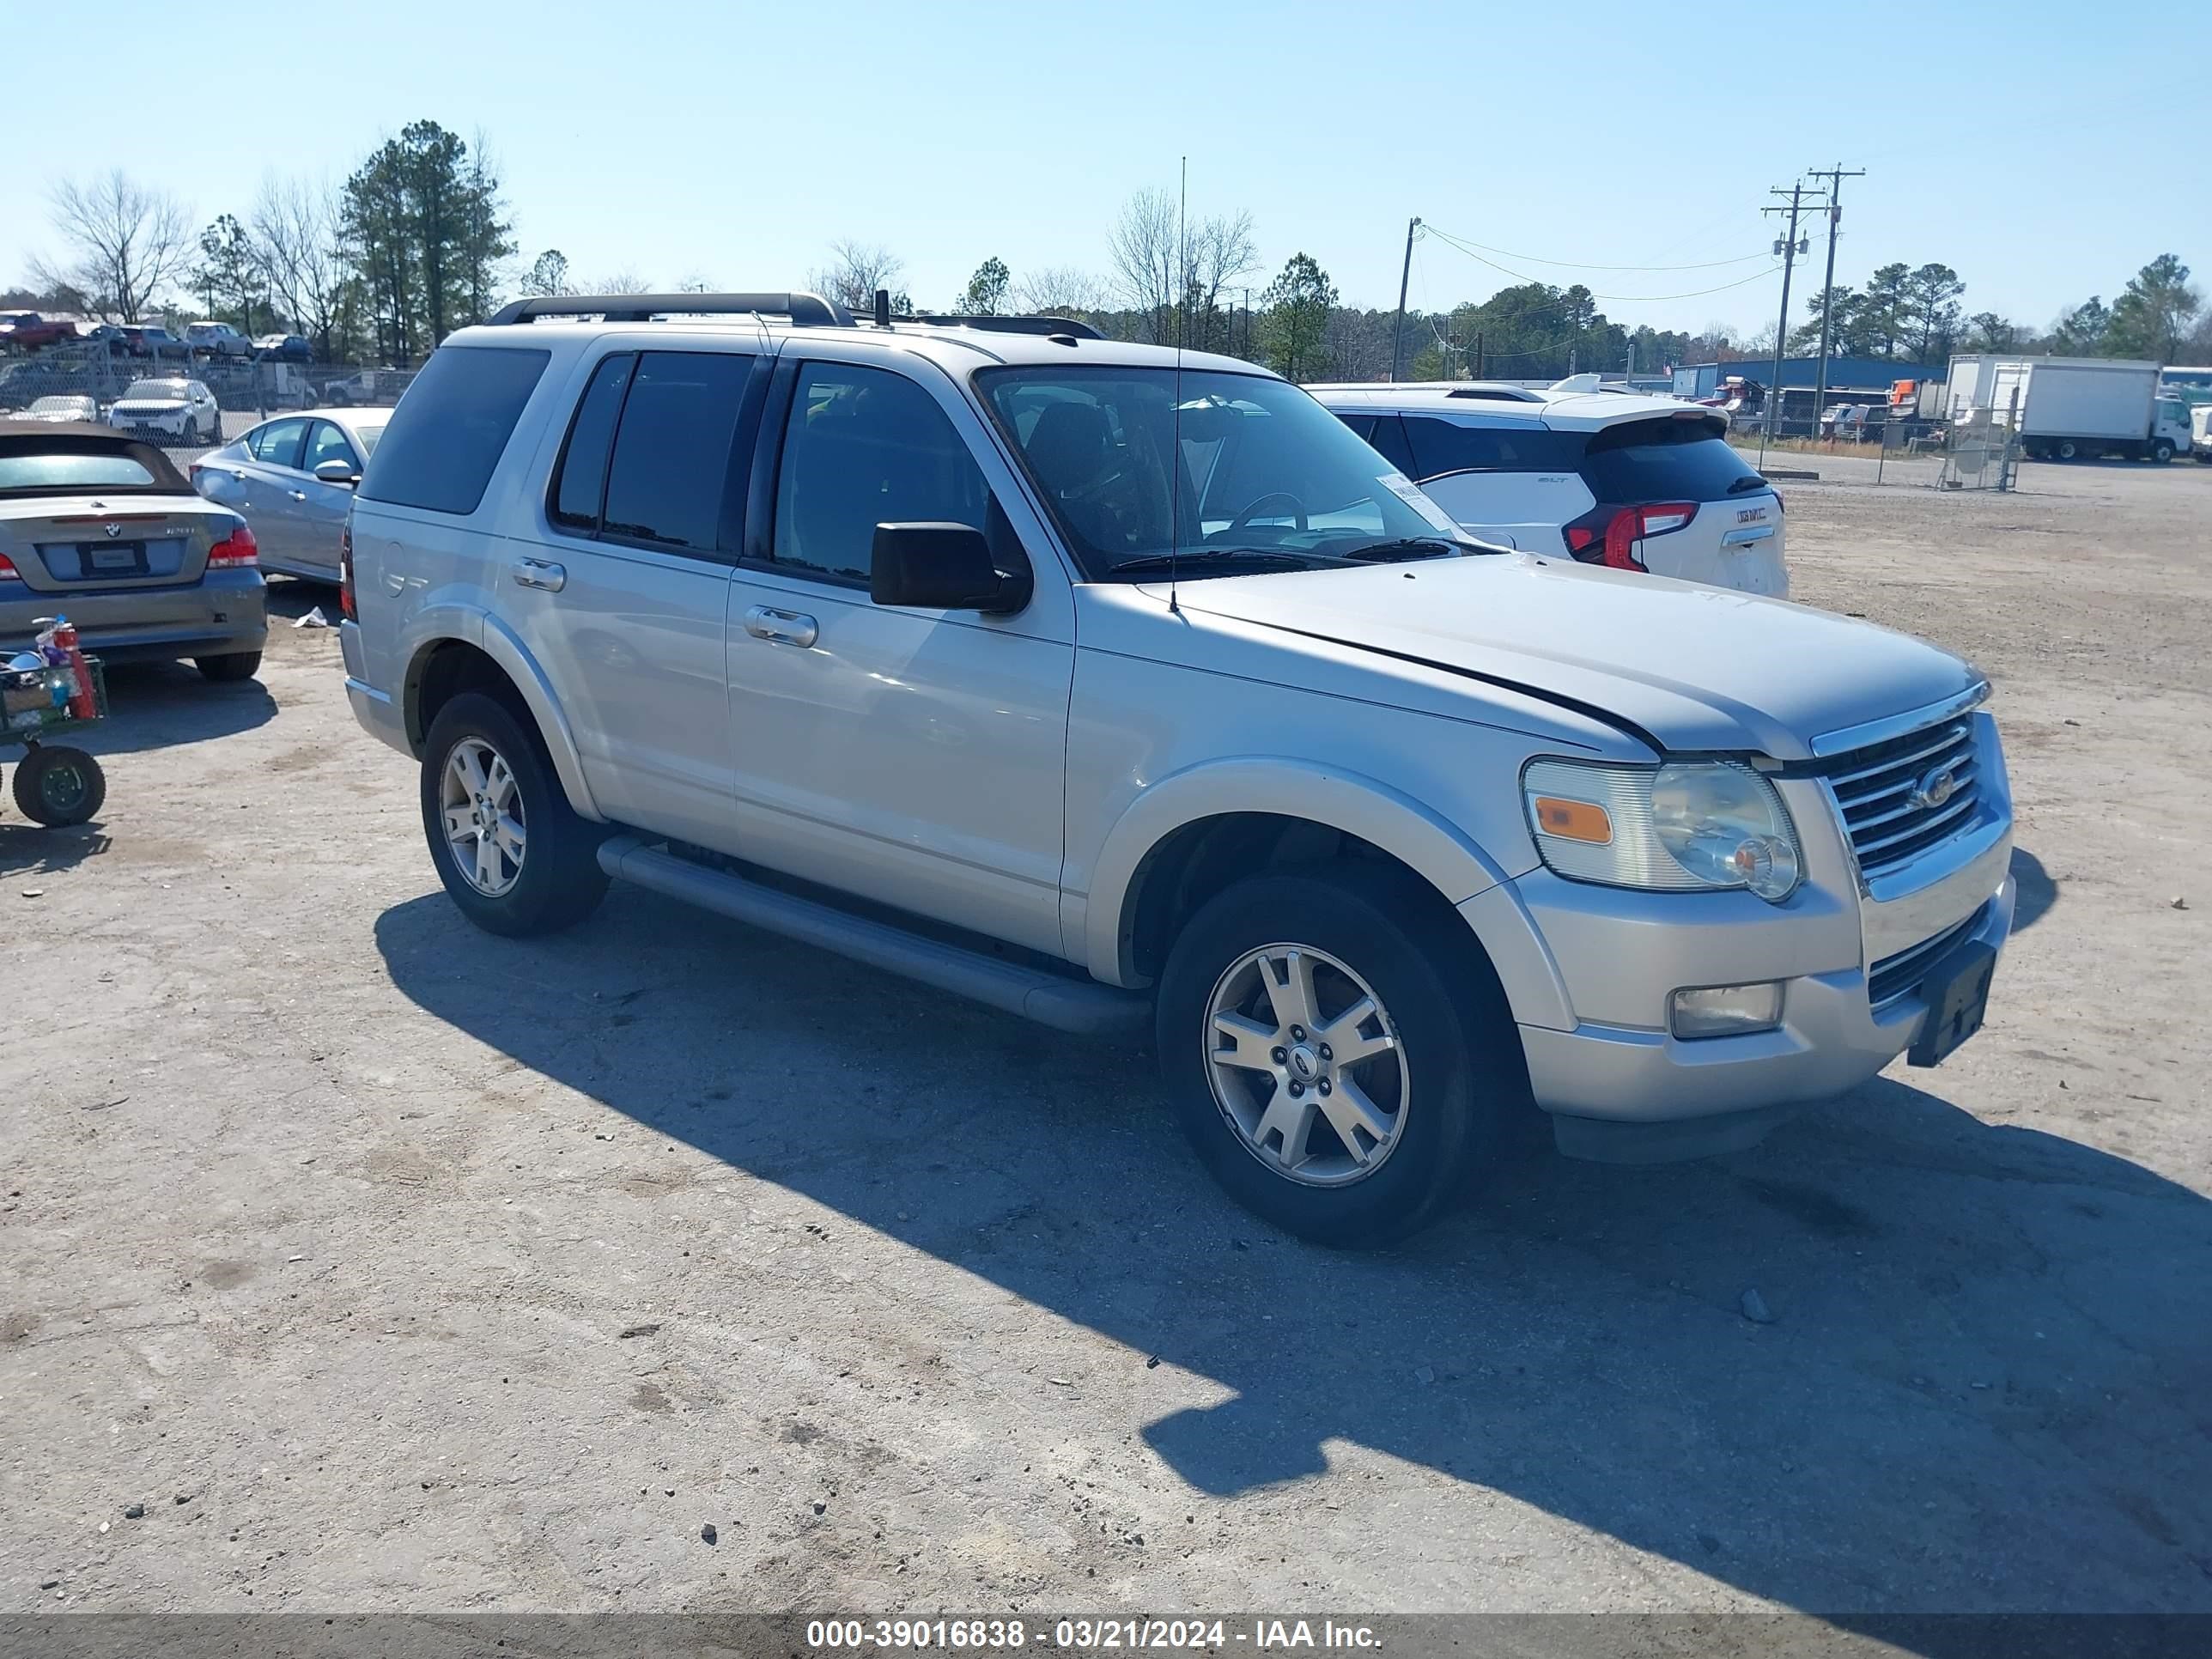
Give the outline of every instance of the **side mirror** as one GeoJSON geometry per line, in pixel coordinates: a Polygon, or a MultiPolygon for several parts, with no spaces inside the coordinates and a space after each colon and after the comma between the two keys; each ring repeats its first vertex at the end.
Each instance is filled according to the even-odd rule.
{"type": "Polygon", "coordinates": [[[332,459],[319,463],[313,470],[313,476],[319,481],[331,484],[350,486],[358,483],[359,476],[351,464],[342,459],[332,459]]]}
{"type": "Polygon", "coordinates": [[[994,556],[985,532],[966,525],[939,522],[879,523],[874,532],[870,593],[874,603],[887,606],[975,611],[1001,614],[1020,611],[1030,601],[1035,581],[1024,559],[1001,561],[994,556]],[[1017,569],[1001,568],[1002,562],[1018,563],[1017,569]]]}

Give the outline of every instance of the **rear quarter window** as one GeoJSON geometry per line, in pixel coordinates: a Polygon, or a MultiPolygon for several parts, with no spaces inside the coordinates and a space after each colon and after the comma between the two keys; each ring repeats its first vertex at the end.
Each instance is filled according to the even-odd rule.
{"type": "Polygon", "coordinates": [[[1668,501],[1711,501],[1750,493],[1765,483],[1708,421],[1664,416],[1607,428],[1591,435],[1582,466],[1583,478],[1601,502],[1623,504],[1668,501]]]}
{"type": "Polygon", "coordinates": [[[358,489],[363,498],[465,516],[475,511],[526,404],[550,358],[543,349],[445,346],[434,351],[392,415],[358,489]]]}
{"type": "Polygon", "coordinates": [[[1538,428],[1468,426],[1434,417],[1407,414],[1403,424],[1414,465],[1412,475],[1419,480],[1467,471],[1549,471],[1574,470],[1581,451],[1579,435],[1538,428]]]}

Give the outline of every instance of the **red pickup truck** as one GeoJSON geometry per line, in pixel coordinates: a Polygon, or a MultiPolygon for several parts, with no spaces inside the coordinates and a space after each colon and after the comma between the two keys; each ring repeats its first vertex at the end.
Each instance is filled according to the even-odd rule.
{"type": "Polygon", "coordinates": [[[0,349],[30,351],[57,343],[74,341],[78,337],[76,325],[73,321],[45,319],[35,311],[0,311],[0,349]]]}

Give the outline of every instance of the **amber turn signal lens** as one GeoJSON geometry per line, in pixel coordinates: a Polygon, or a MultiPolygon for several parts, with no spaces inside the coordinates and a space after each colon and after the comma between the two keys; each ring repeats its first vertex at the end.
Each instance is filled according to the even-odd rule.
{"type": "Polygon", "coordinates": [[[1533,802],[1540,831],[1559,838],[1600,845],[1609,844],[1612,840],[1612,823],[1608,814],[1601,806],[1590,803],[1538,795],[1533,802]]]}

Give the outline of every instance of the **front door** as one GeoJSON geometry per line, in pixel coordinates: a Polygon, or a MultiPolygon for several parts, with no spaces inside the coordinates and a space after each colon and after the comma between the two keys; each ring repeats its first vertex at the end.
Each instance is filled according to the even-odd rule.
{"type": "Polygon", "coordinates": [[[554,684],[572,723],[586,779],[602,812],[618,822],[710,847],[728,848],[733,815],[722,638],[740,516],[730,496],[740,426],[760,358],[757,353],[707,349],[678,351],[615,349],[588,366],[533,540],[511,542],[502,550],[510,617],[554,684]]]}
{"type": "Polygon", "coordinates": [[[355,491],[350,484],[327,482],[315,476],[318,466],[334,460],[346,465],[357,479],[363,465],[349,435],[333,422],[316,418],[310,426],[296,480],[289,493],[293,495],[294,556],[302,568],[310,569],[334,582],[339,580],[339,538],[355,491]]]}
{"type": "Polygon", "coordinates": [[[746,856],[787,872],[1058,955],[1065,750],[1073,655],[1073,597],[980,418],[933,369],[928,386],[891,367],[813,360],[786,363],[776,374],[756,466],[744,563],[733,580],[726,639],[738,834],[746,856]],[[1024,546],[1039,578],[1032,603],[1013,617],[878,607],[867,591],[875,526],[908,521],[963,522],[1024,546]]]}
{"type": "Polygon", "coordinates": [[[313,569],[303,556],[305,535],[302,514],[307,496],[300,464],[310,421],[304,416],[276,419],[254,430],[246,440],[248,459],[233,471],[239,498],[218,497],[246,516],[266,564],[290,573],[313,569]]]}

